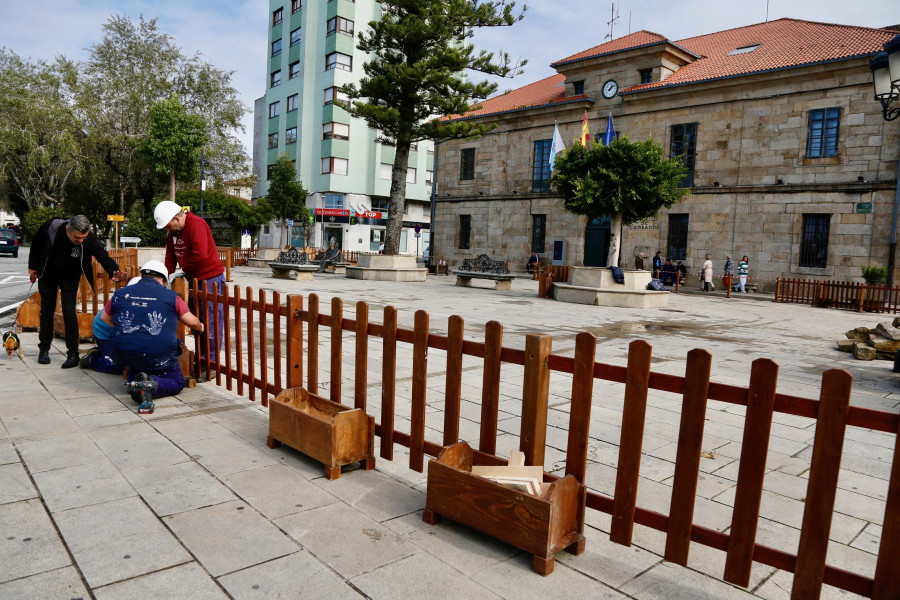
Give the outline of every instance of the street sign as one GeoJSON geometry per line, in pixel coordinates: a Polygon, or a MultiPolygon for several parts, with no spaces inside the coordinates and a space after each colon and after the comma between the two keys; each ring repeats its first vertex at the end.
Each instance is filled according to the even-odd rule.
{"type": "Polygon", "coordinates": [[[416,237],[419,237],[421,229],[420,225],[416,224],[414,228],[414,230],[416,237]]]}
{"type": "Polygon", "coordinates": [[[414,232],[414,237],[418,238],[421,237],[421,233],[417,232],[415,234],[414,232]]]}
{"type": "Polygon", "coordinates": [[[872,202],[858,202],[855,206],[855,212],[858,214],[872,214],[872,202]]]}
{"type": "Polygon", "coordinates": [[[288,227],[292,227],[294,223],[293,219],[286,219],[286,224],[288,227]]]}
{"type": "Polygon", "coordinates": [[[124,215],[108,215],[107,218],[108,221],[124,221],[124,215]]]}
{"type": "Polygon", "coordinates": [[[140,237],[121,237],[120,240],[123,243],[131,243],[138,244],[142,241],[140,237]]]}

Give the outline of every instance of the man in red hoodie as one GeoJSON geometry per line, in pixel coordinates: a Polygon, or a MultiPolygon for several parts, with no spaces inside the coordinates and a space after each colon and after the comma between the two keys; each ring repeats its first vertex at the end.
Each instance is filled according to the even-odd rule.
{"type": "MultiPolygon", "coordinates": [[[[205,220],[186,210],[174,202],[164,201],[158,204],[154,211],[154,217],[158,228],[167,230],[165,265],[170,273],[175,271],[176,261],[192,286],[195,279],[209,292],[216,290],[218,294],[222,294],[225,281],[224,270],[210,229],[205,220]]],[[[221,342],[224,319],[223,305],[218,304],[219,324],[218,329],[214,328],[216,307],[209,301],[207,313],[207,331],[212,331],[213,338],[210,342],[211,359],[217,360],[221,342]]],[[[193,312],[198,315],[203,314],[196,305],[193,312]]],[[[206,347],[201,342],[201,349],[206,347]]]]}

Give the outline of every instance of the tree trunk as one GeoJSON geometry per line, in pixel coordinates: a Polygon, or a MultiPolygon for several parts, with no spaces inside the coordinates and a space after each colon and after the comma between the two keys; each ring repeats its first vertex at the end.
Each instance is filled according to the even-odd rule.
{"type": "Polygon", "coordinates": [[[410,151],[410,143],[407,139],[406,143],[400,141],[396,147],[391,179],[390,205],[385,234],[385,240],[384,255],[399,255],[406,190],[406,180],[408,169],[408,159],[410,151]]]}
{"type": "Polygon", "coordinates": [[[175,172],[173,168],[170,173],[170,197],[169,199],[173,202],[175,202],[175,187],[176,185],[175,180],[175,172]]]}
{"type": "Polygon", "coordinates": [[[280,220],[280,241],[279,250],[283,250],[286,245],[286,238],[287,232],[286,221],[285,217],[280,220]]]}
{"type": "Polygon", "coordinates": [[[622,215],[619,213],[611,215],[610,222],[610,231],[609,250],[607,262],[607,266],[619,266],[619,260],[621,241],[622,215]]]}

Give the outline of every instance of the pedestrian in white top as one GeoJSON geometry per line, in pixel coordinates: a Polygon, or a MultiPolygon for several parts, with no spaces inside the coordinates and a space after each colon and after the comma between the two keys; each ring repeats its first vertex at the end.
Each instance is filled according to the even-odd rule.
{"type": "Polygon", "coordinates": [[[749,272],[749,257],[745,255],[742,258],[738,266],[739,288],[741,293],[747,293],[745,287],[749,272]]]}
{"type": "Polygon", "coordinates": [[[715,289],[713,282],[713,267],[710,254],[706,254],[704,263],[702,264],[703,280],[703,291],[708,292],[715,289]]]}

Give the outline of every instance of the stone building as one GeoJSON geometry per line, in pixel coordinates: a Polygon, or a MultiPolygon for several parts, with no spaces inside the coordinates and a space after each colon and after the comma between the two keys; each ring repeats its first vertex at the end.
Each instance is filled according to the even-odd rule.
{"type": "Polygon", "coordinates": [[[637,140],[653,137],[669,156],[683,156],[690,171],[683,184],[692,190],[682,201],[652,220],[624,227],[620,265],[630,267],[637,252],[683,260],[694,273],[708,252],[719,275],[726,256],[750,256],[751,276],[770,283],[778,277],[859,278],[861,264],[887,265],[897,186],[900,122],[885,122],[874,94],[869,61],[897,31],[783,19],[676,41],[646,30],[631,34],[554,62],[558,74],[483,102],[462,118],[498,124],[494,131],[480,139],[439,143],[435,224],[435,257],[445,257],[451,266],[483,252],[522,266],[533,248],[545,262],[605,267],[609,234],[608,219],[590,221],[565,211],[563,201],[550,186],[549,151],[555,121],[567,146],[577,142],[585,113],[593,139],[600,137],[611,114],[617,135],[637,140]]]}

